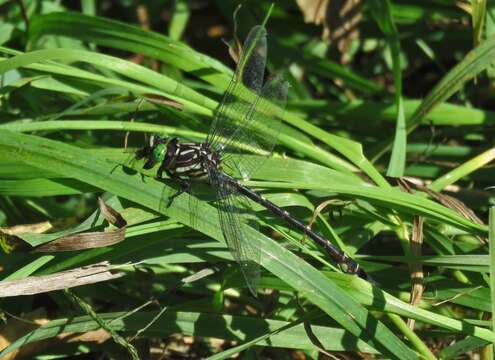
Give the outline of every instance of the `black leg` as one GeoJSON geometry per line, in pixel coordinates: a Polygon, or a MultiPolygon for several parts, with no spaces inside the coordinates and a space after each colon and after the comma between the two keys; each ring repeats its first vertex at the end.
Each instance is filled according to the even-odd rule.
{"type": "Polygon", "coordinates": [[[179,190],[168,198],[167,207],[167,208],[170,207],[174,199],[178,196],[185,192],[189,192],[191,188],[191,184],[190,181],[182,179],[179,177],[169,174],[171,180],[176,183],[179,187],[179,190]]]}
{"type": "Polygon", "coordinates": [[[163,176],[163,172],[165,171],[171,180],[179,186],[179,190],[174,194],[169,197],[167,203],[167,208],[170,207],[174,199],[178,196],[185,192],[189,192],[191,188],[191,183],[187,180],[185,180],[169,172],[161,167],[159,167],[157,171],[156,178],[159,182],[164,180],[163,176]]]}
{"type": "Polygon", "coordinates": [[[163,180],[163,173],[164,169],[160,166],[157,171],[156,177],[158,181],[159,179],[160,181],[163,180]]]}

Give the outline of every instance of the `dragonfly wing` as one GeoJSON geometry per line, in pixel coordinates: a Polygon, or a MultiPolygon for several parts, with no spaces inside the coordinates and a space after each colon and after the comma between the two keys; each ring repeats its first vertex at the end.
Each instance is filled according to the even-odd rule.
{"type": "MultiPolygon", "coordinates": [[[[283,114],[286,103],[288,89],[289,85],[281,75],[272,78],[266,83],[262,90],[259,98],[245,118],[243,124],[239,127],[237,132],[225,144],[225,150],[230,154],[249,152],[267,157],[271,153],[278,139],[281,124],[280,120],[283,114]]],[[[233,162],[228,154],[223,156],[222,161],[225,165],[236,168],[244,180],[248,180],[261,166],[264,161],[263,157],[237,157],[233,162]]]]}
{"type": "Polygon", "coordinates": [[[262,86],[264,78],[266,62],[267,44],[267,36],[266,29],[262,26],[256,26],[251,29],[246,39],[242,49],[242,53],[235,72],[231,81],[216,112],[206,141],[211,145],[213,150],[218,151],[223,151],[226,142],[233,137],[238,129],[242,124],[245,117],[250,111],[259,96],[262,86]]]}
{"type": "Polygon", "coordinates": [[[259,247],[253,245],[245,231],[246,225],[256,226],[255,218],[250,217],[251,211],[248,199],[237,191],[232,184],[224,180],[225,175],[221,174],[215,170],[211,170],[209,176],[210,180],[218,192],[217,204],[220,224],[222,232],[231,253],[239,265],[251,293],[256,297],[260,273],[259,265],[261,257],[261,251],[259,247]]]}

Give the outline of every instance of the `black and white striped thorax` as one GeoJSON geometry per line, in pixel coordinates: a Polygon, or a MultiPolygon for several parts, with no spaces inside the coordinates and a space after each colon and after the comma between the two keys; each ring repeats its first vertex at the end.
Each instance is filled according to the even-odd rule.
{"type": "Polygon", "coordinates": [[[183,177],[194,178],[203,177],[208,174],[208,169],[218,169],[220,165],[220,155],[217,153],[212,151],[210,145],[207,143],[180,143],[177,138],[172,138],[167,145],[166,155],[161,167],[172,177],[183,177]]]}

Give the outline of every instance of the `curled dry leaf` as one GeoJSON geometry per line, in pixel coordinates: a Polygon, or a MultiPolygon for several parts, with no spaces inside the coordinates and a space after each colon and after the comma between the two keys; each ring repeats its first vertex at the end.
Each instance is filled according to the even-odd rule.
{"type": "Polygon", "coordinates": [[[119,227],[116,230],[103,232],[88,232],[77,234],[73,234],[61,237],[41,245],[33,249],[23,240],[21,234],[32,233],[41,233],[54,228],[53,223],[48,222],[30,225],[20,225],[8,228],[0,228],[0,244],[2,248],[6,253],[10,253],[14,251],[25,251],[30,250],[34,252],[49,252],[72,251],[103,247],[109,246],[115,244],[124,240],[127,223],[120,214],[99,198],[99,208],[101,213],[108,222],[113,225],[119,227]]]}
{"type": "Polygon", "coordinates": [[[80,250],[109,246],[117,243],[125,239],[126,221],[118,212],[108,205],[99,197],[98,201],[101,213],[109,223],[118,227],[118,229],[114,231],[104,232],[90,232],[63,237],[42,245],[32,250],[35,252],[54,252],[80,250]]]}
{"type": "Polygon", "coordinates": [[[228,49],[229,55],[233,61],[237,64],[238,64],[241,57],[242,51],[242,45],[237,35],[237,16],[241,8],[241,4],[239,4],[233,13],[233,23],[234,27],[233,34],[233,39],[232,43],[230,43],[224,39],[222,39],[225,44],[227,45],[228,49]]]}
{"type": "Polygon", "coordinates": [[[63,237],[37,247],[32,250],[32,252],[51,252],[72,251],[81,250],[104,247],[113,245],[122,241],[125,239],[125,226],[114,231],[106,232],[90,232],[63,237]]]}

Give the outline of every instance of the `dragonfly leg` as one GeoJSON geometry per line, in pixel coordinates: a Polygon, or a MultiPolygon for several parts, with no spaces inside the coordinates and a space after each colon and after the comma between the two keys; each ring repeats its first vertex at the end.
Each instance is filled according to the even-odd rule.
{"type": "Polygon", "coordinates": [[[172,204],[174,199],[178,196],[185,192],[189,192],[191,188],[191,184],[190,181],[181,178],[172,173],[160,166],[158,170],[157,169],[156,179],[159,181],[163,182],[164,179],[163,174],[164,170],[173,182],[179,186],[179,190],[178,190],[172,195],[168,198],[166,208],[170,207],[172,204]]]}
{"type": "Polygon", "coordinates": [[[178,196],[185,192],[189,192],[191,188],[191,182],[189,181],[176,176],[170,175],[171,180],[179,186],[179,190],[178,190],[172,195],[168,198],[167,207],[170,207],[172,204],[174,199],[178,196]]]}
{"type": "Polygon", "coordinates": [[[158,169],[156,175],[156,179],[160,181],[162,181],[164,179],[163,176],[163,172],[166,171],[164,167],[161,165],[158,169]]]}

